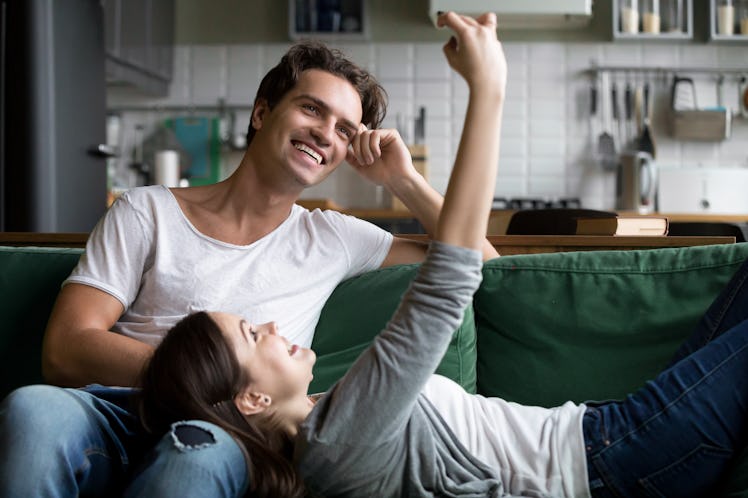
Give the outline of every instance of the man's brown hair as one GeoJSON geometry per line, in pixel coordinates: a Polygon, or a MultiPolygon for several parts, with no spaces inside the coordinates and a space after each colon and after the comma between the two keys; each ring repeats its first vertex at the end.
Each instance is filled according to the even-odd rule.
{"type": "MultiPolygon", "coordinates": [[[[343,53],[335,49],[331,49],[322,43],[314,41],[303,41],[292,46],[277,65],[266,74],[261,82],[255,98],[255,105],[261,100],[265,101],[271,109],[295,86],[303,72],[310,69],[319,69],[347,80],[358,91],[362,104],[362,121],[370,130],[379,127],[386,113],[387,99],[386,92],[372,75],[345,57],[343,53]]],[[[247,145],[253,139],[255,132],[250,120],[247,136],[247,145]]]]}

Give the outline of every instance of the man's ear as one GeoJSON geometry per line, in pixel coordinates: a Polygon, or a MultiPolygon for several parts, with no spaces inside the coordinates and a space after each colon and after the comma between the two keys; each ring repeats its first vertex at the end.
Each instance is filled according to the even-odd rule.
{"type": "Polygon", "coordinates": [[[261,127],[265,117],[270,109],[268,103],[266,99],[257,99],[254,105],[251,116],[251,125],[255,130],[259,130],[261,127]]]}
{"type": "Polygon", "coordinates": [[[236,395],[234,399],[234,402],[239,411],[246,416],[262,413],[269,408],[272,402],[271,398],[267,395],[263,393],[248,390],[236,395]]]}

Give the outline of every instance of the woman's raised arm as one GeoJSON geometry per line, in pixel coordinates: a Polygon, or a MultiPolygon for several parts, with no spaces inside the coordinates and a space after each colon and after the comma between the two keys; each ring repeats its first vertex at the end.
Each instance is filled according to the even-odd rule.
{"type": "Polygon", "coordinates": [[[501,43],[497,39],[495,13],[484,14],[476,19],[450,12],[438,16],[438,24],[452,29],[455,34],[444,46],[444,51],[450,66],[466,80],[470,91],[467,110],[462,135],[434,239],[454,245],[480,249],[484,242],[494,191],[498,164],[501,123],[505,94],[507,67],[501,43]]]}

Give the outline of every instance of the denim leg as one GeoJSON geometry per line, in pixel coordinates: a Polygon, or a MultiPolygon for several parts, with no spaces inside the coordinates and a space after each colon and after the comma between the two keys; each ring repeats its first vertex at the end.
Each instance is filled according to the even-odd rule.
{"type": "Polygon", "coordinates": [[[634,394],[621,401],[589,406],[583,424],[592,497],[704,497],[714,490],[734,455],[745,446],[748,416],[748,320],[740,323],[661,374],[634,394]]]}
{"type": "Polygon", "coordinates": [[[107,401],[86,390],[66,389],[45,385],[34,385],[18,389],[8,395],[0,406],[0,496],[9,498],[46,497],[111,496],[121,491],[129,469],[130,457],[141,458],[143,451],[140,447],[137,421],[128,410],[118,403],[128,395],[130,390],[109,390],[99,387],[91,388],[100,394],[111,391],[118,402],[107,401]]]}
{"type": "Polygon", "coordinates": [[[679,347],[671,361],[670,366],[702,347],[716,337],[748,318],[748,267],[748,259],[739,268],[725,287],[713,302],[702,317],[696,328],[685,342],[679,347]]]}
{"type": "Polygon", "coordinates": [[[206,498],[241,497],[246,493],[249,483],[249,477],[244,455],[239,446],[229,434],[213,424],[197,420],[174,423],[171,431],[161,439],[144,464],[142,472],[135,477],[124,494],[124,498],[146,497],[173,498],[206,498]]]}

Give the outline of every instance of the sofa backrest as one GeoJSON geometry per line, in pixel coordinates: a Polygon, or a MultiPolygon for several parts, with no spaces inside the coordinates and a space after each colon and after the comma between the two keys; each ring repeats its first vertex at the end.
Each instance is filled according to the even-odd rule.
{"type": "Polygon", "coordinates": [[[737,244],[646,250],[578,252],[509,256],[487,262],[483,269],[484,280],[474,299],[475,318],[478,335],[478,393],[532,405],[556,406],[568,400],[579,402],[622,397],[636,389],[666,366],[677,348],[691,332],[703,313],[748,255],[748,244],[737,244]]]}
{"type": "Polygon", "coordinates": [[[20,248],[0,247],[0,400],[14,388],[29,384],[42,382],[41,367],[41,344],[46,323],[62,282],[69,275],[82,253],[82,249],[40,248],[26,247],[20,248]]]}
{"type": "MultiPolygon", "coordinates": [[[[372,271],[347,280],[339,284],[324,306],[313,339],[312,348],[318,356],[314,369],[314,378],[310,388],[311,392],[320,392],[326,390],[343,375],[360,354],[383,329],[395,311],[403,294],[409,286],[419,265],[402,265],[372,271]]],[[[476,392],[476,333],[472,307],[467,307],[461,326],[456,330],[446,353],[436,372],[446,376],[461,384],[468,392],[476,392]]]]}

